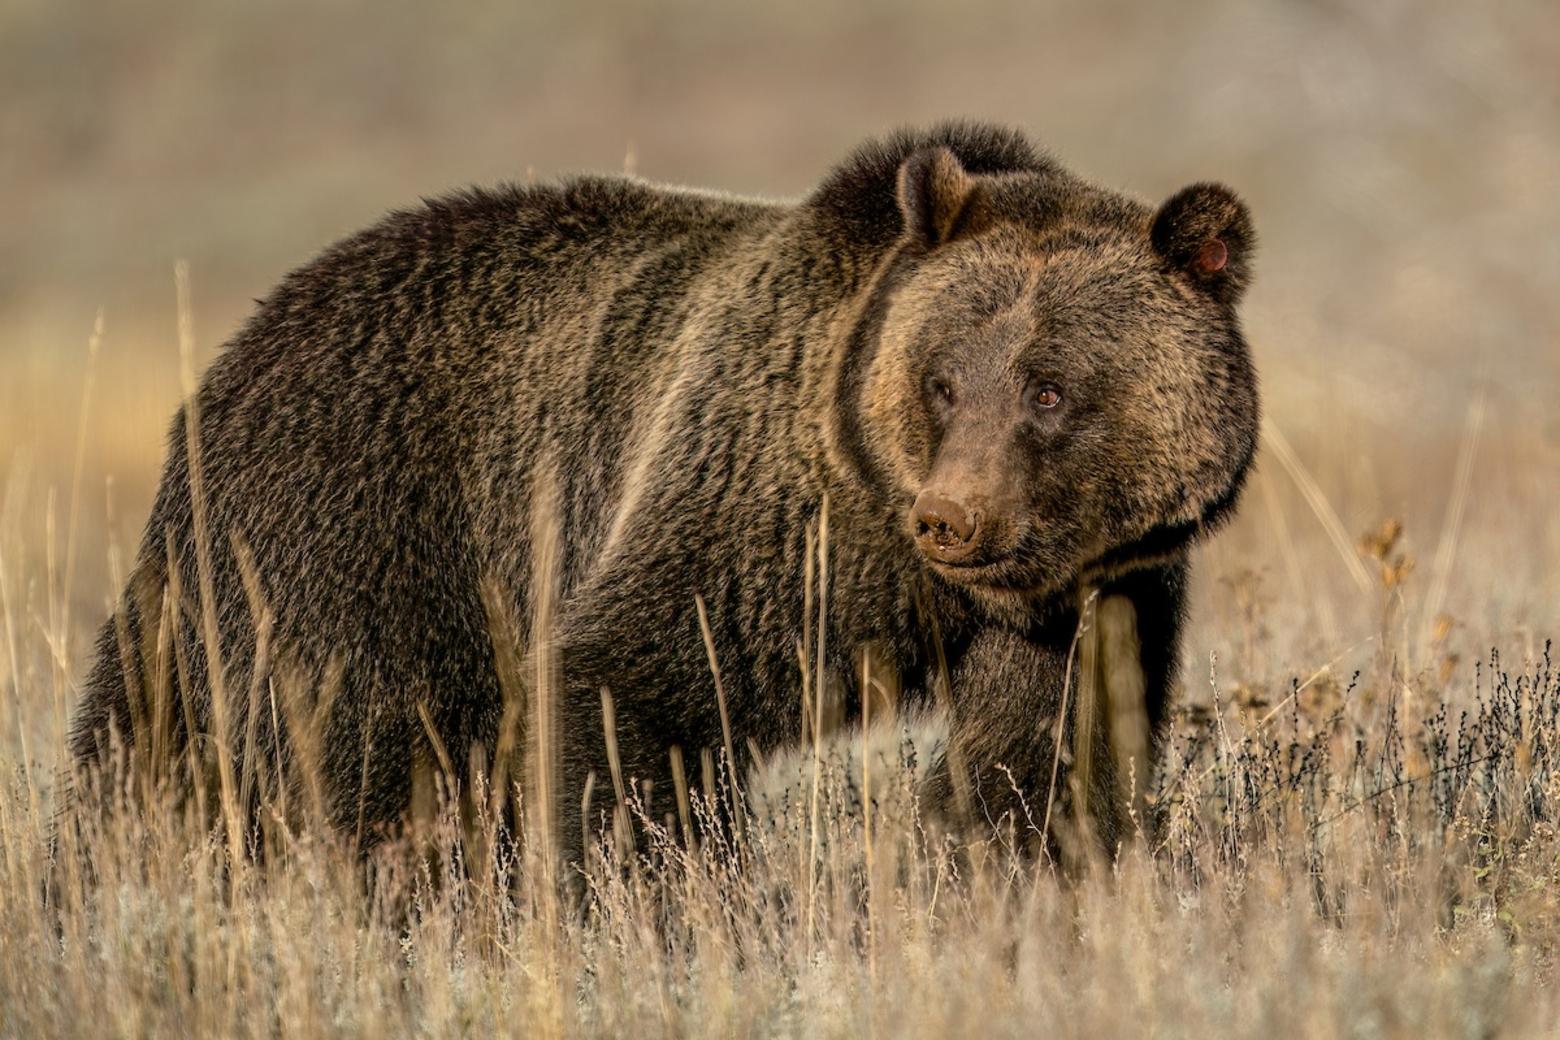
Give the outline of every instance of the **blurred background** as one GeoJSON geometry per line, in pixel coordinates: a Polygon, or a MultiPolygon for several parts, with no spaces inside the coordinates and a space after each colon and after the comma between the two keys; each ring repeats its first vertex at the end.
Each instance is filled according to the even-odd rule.
{"type": "MultiPolygon", "coordinates": [[[[1157,200],[1194,179],[1223,179],[1248,198],[1262,238],[1247,316],[1274,431],[1236,526],[1203,551],[1187,686],[1205,691],[1211,653],[1256,700],[1324,664],[1372,653],[1401,655],[1405,677],[1498,647],[1529,655],[1560,628],[1560,4],[1209,0],[1172,4],[1007,0],[760,4],[586,0],[566,3],[147,0],[134,4],[0,0],[0,543],[14,615],[29,624],[70,602],[83,627],[97,622],[112,591],[109,546],[135,544],[180,392],[172,264],[190,262],[198,356],[206,361],[282,273],[391,208],[469,184],[628,167],[646,178],[776,196],[801,195],[861,139],[897,126],[962,115],[1018,125],[1082,175],[1157,200]],[[90,364],[88,339],[101,311],[104,335],[90,364]]],[[[85,638],[73,630],[50,652],[76,669],[85,638]]]]}

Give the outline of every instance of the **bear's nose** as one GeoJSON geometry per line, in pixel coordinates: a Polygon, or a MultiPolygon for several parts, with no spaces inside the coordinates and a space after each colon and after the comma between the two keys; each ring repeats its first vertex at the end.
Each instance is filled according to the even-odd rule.
{"type": "Polygon", "coordinates": [[[975,546],[978,516],[947,496],[924,490],[918,497],[912,511],[917,543],[924,552],[936,559],[947,561],[955,561],[969,554],[975,546]]]}

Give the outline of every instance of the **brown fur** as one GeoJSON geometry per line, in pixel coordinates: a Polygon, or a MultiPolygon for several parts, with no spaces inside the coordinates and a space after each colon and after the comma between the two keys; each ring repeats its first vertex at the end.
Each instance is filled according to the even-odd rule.
{"type": "Polygon", "coordinates": [[[462,193],[397,213],[286,277],[213,365],[199,389],[199,435],[229,731],[213,734],[211,663],[199,637],[200,589],[182,414],[121,617],[105,626],[71,740],[81,762],[103,754],[111,731],[143,742],[134,707],[164,674],[170,748],[203,732],[284,772],[300,735],[252,716],[242,691],[257,689],[256,620],[234,545],[248,546],[273,629],[266,670],[310,691],[335,684],[315,724],[327,812],[340,827],[373,835],[407,810],[413,771],[436,753],[423,714],[456,768],[496,753],[504,707],[486,586],[525,633],[536,606],[532,521],[540,473],[552,475],[559,540],[552,640],[560,670],[560,828],[577,855],[581,791],[596,772],[592,820],[610,804],[600,690],[611,689],[624,774],[654,781],[652,817],[673,806],[667,751],[719,748],[724,740],[693,597],[706,600],[736,747],[777,748],[799,731],[796,643],[803,632],[805,538],[829,499],[827,674],[856,716],[855,654],[868,645],[891,662],[910,702],[931,696],[940,651],[952,673],[953,740],[980,806],[995,819],[1013,803],[1006,772],[1043,803],[1053,756],[1051,735],[1083,583],[1129,599],[1136,610],[1150,727],[1161,722],[1175,667],[1188,546],[1232,508],[1255,445],[1256,386],[1233,307],[1247,278],[1251,232],[1243,206],[1222,187],[1189,188],[1160,211],[1073,178],[1008,130],[953,124],[864,146],[798,204],[756,202],[608,177],[462,193]],[[974,579],[927,561],[909,536],[909,504],[934,475],[986,504],[997,563],[974,579]],[[1042,417],[1025,407],[1029,384],[1042,376],[1064,387],[1064,405],[1042,417]],[[171,585],[175,670],[155,651],[158,605],[171,585]],[[1228,268],[1205,275],[1191,261],[1211,236],[1229,247],[1228,268]],[[927,401],[931,373],[954,388],[947,407],[927,401]]]}

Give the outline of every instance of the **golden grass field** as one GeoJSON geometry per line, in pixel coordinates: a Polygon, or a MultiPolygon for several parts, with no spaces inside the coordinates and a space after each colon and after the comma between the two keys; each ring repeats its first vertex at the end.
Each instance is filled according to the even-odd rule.
{"type": "MultiPolygon", "coordinates": [[[[1210,0],[1187,5],[870,3],[845,10],[811,0],[783,10],[721,5],[397,8],[287,2],[264,9],[171,2],[88,13],[38,0],[0,2],[0,1032],[0,1036],[169,1036],[1548,1036],[1560,1031],[1560,678],[1547,646],[1560,622],[1560,16],[1545,3],[1336,5],[1210,0]],[[366,864],[325,833],[268,816],[255,859],[155,798],[88,836],[97,875],[89,880],[66,854],[57,913],[42,906],[62,735],[91,644],[138,539],[182,381],[174,261],[192,272],[186,346],[197,369],[280,273],[386,209],[466,183],[628,164],[650,179],[795,195],[865,134],[954,114],[1019,124],[1083,174],[1155,198],[1202,177],[1229,181],[1250,201],[1262,239],[1246,321],[1265,389],[1265,444],[1237,521],[1200,550],[1176,726],[1139,841],[1071,878],[1009,851],[1021,834],[953,854],[900,811],[865,820],[843,807],[844,762],[820,763],[816,812],[751,824],[741,847],[686,850],[669,837],[595,862],[584,902],[559,902],[535,848],[500,877],[386,852],[366,864]]],[[[866,780],[886,792],[902,779],[890,769],[866,780]]],[[[462,847],[455,820],[431,837],[462,847]]]]}

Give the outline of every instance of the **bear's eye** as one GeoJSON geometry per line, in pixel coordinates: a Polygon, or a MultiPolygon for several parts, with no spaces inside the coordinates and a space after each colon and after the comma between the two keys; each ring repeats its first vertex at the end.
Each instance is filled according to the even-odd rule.
{"type": "Polygon", "coordinates": [[[926,392],[929,400],[936,406],[940,408],[946,408],[952,405],[954,398],[954,394],[951,384],[940,376],[931,375],[926,378],[926,392]]]}
{"type": "Polygon", "coordinates": [[[1041,411],[1051,410],[1059,406],[1063,399],[1061,389],[1053,383],[1047,382],[1041,382],[1031,386],[1027,394],[1030,406],[1041,411]]]}

